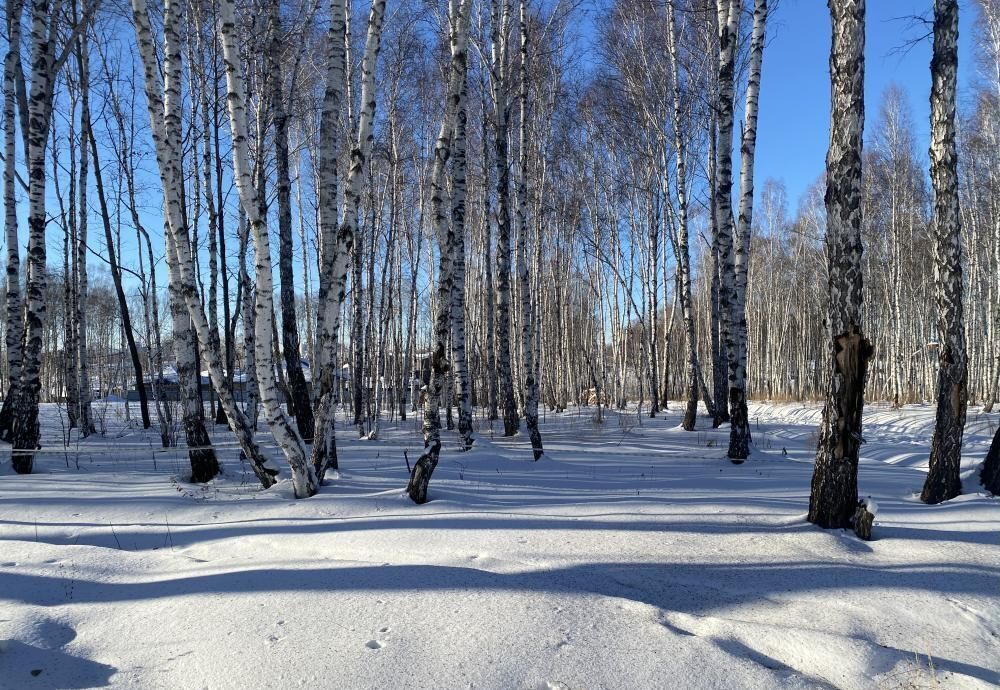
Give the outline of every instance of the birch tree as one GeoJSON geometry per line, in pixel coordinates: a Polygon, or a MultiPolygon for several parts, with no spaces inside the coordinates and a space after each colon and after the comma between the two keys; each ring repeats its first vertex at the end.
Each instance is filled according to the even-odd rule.
{"type": "Polygon", "coordinates": [[[164,33],[165,43],[163,77],[160,72],[145,0],[132,0],[132,8],[138,47],[143,67],[145,91],[158,169],[164,196],[165,230],[167,237],[167,264],[171,285],[176,286],[192,324],[214,387],[242,449],[252,469],[264,488],[273,486],[278,470],[270,465],[254,439],[252,424],[237,406],[217,348],[213,347],[209,326],[198,293],[187,229],[179,193],[183,183],[180,173],[180,43],[178,29],[179,16],[173,0],[165,0],[164,33]]]}
{"type": "Polygon", "coordinates": [[[736,244],[734,272],[734,292],[732,296],[731,341],[729,352],[729,393],[731,425],[728,455],[733,461],[745,459],[749,455],[750,431],[747,407],[746,375],[747,367],[748,331],[746,317],[747,284],[750,253],[754,188],[753,180],[756,145],[758,106],[765,35],[765,26],[768,10],[766,0],[755,0],[750,44],[749,73],[745,97],[744,120],[741,143],[740,200],[736,244]]]}
{"type": "Polygon", "coordinates": [[[808,520],[823,528],[850,527],[858,503],[857,476],[866,373],[873,349],[861,330],[862,287],[861,200],[862,146],[864,111],[864,86],[865,0],[829,0],[832,25],[832,42],[830,60],[831,88],[831,123],[827,165],[826,214],[826,247],[829,287],[827,390],[812,481],[808,520]]]}
{"type": "Polygon", "coordinates": [[[520,39],[520,80],[518,97],[520,110],[519,141],[519,179],[516,215],[518,249],[517,254],[517,268],[521,301],[521,321],[522,367],[524,382],[524,414],[535,461],[544,454],[538,423],[539,383],[536,371],[535,335],[536,301],[533,296],[529,270],[527,238],[528,164],[528,22],[526,0],[521,0],[519,7],[520,39]]]}
{"type": "Polygon", "coordinates": [[[960,466],[963,434],[966,416],[968,370],[964,323],[962,245],[960,222],[955,114],[956,110],[958,51],[958,0],[935,0],[934,6],[931,105],[930,173],[934,194],[934,205],[935,282],[939,333],[936,417],[929,462],[929,471],[921,495],[922,502],[935,504],[961,494],[960,466]]]}
{"type": "MultiPolygon", "coordinates": [[[[717,115],[719,141],[717,151],[716,184],[714,191],[714,202],[717,226],[720,281],[719,288],[719,307],[725,347],[731,360],[735,348],[736,326],[733,322],[735,295],[735,267],[732,200],[732,147],[734,118],[736,43],[738,39],[742,0],[718,0],[719,29],[719,58],[717,115]]],[[[733,400],[729,397],[729,412],[731,417],[736,414],[733,409],[733,400]]],[[[728,456],[736,465],[742,462],[743,458],[728,456]]],[[[735,426],[740,424],[738,417],[730,419],[735,426]]],[[[728,393],[731,397],[734,389],[730,386],[728,393]]]]}
{"type": "Polygon", "coordinates": [[[448,235],[455,232],[454,226],[448,223],[445,182],[446,167],[455,147],[455,136],[457,123],[465,108],[471,0],[450,0],[448,21],[449,27],[450,60],[444,113],[435,143],[431,177],[431,218],[435,235],[442,247],[437,292],[438,306],[434,324],[434,339],[431,357],[431,376],[423,421],[424,451],[412,468],[407,490],[409,496],[417,505],[426,502],[428,485],[437,464],[441,448],[440,427],[440,408],[442,391],[449,373],[447,350],[450,327],[450,315],[454,289],[452,270],[454,241],[448,235]]]}

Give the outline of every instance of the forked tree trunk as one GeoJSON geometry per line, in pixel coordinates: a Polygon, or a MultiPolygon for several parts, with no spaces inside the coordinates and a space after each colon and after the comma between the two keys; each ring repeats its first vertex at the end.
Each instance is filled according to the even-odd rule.
{"type": "Polygon", "coordinates": [[[268,227],[259,202],[257,189],[253,183],[249,158],[248,132],[241,57],[235,34],[235,9],[233,0],[220,0],[220,28],[227,87],[227,101],[233,145],[233,175],[242,206],[247,216],[253,237],[255,262],[255,293],[254,312],[256,373],[261,399],[273,437],[283,452],[292,470],[292,481],[296,497],[305,498],[314,495],[319,487],[312,465],[307,460],[306,451],[301,439],[292,427],[283,411],[275,378],[272,342],[273,322],[273,277],[268,227]]]}
{"type": "Polygon", "coordinates": [[[962,254],[955,122],[958,54],[958,0],[935,0],[932,61],[930,172],[934,195],[935,280],[939,335],[936,419],[929,461],[929,471],[921,495],[922,502],[933,504],[953,498],[961,493],[960,463],[967,402],[967,355],[965,337],[962,254]]]}
{"type": "Polygon", "coordinates": [[[861,205],[863,119],[864,115],[864,42],[865,0],[829,0],[833,34],[830,60],[831,86],[831,123],[829,148],[827,156],[827,186],[826,195],[827,233],[826,246],[829,277],[829,328],[827,390],[812,481],[808,520],[824,528],[850,527],[858,502],[857,477],[866,374],[872,347],[861,331],[862,280],[861,205]]]}

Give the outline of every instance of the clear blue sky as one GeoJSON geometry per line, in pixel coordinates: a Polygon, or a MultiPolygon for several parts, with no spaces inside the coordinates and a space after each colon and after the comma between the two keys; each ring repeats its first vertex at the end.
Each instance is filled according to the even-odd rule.
{"type": "MultiPolygon", "coordinates": [[[[768,41],[765,49],[759,113],[756,174],[758,193],[768,177],[785,182],[788,194],[789,211],[794,213],[801,194],[823,173],[829,128],[829,67],[830,25],[828,8],[825,0],[780,0],[767,29],[768,41]]],[[[895,82],[906,92],[912,111],[918,145],[924,153],[929,140],[930,38],[900,53],[905,42],[931,30],[896,18],[915,15],[930,16],[933,0],[868,0],[866,31],[866,134],[871,131],[878,117],[883,89],[895,82]]],[[[973,26],[978,14],[973,0],[960,0],[959,97],[967,93],[976,73],[973,51],[973,26]]]]}

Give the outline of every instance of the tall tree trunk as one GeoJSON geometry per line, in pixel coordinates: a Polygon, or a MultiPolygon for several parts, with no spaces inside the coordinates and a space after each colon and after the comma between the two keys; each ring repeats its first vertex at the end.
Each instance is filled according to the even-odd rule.
{"type": "Polygon", "coordinates": [[[466,151],[467,109],[466,86],[463,82],[462,106],[457,114],[453,140],[451,214],[450,251],[452,255],[451,269],[453,274],[450,313],[452,352],[458,396],[458,428],[465,449],[471,448],[474,443],[470,378],[466,350],[467,343],[465,314],[466,296],[465,236],[466,232],[466,190],[467,158],[466,151]]]}
{"type": "Polygon", "coordinates": [[[413,467],[407,489],[408,496],[418,505],[426,502],[429,482],[438,462],[441,447],[440,430],[440,410],[442,391],[449,375],[447,352],[453,295],[453,277],[452,272],[454,241],[450,236],[456,230],[448,221],[446,205],[445,170],[453,151],[457,120],[465,110],[464,100],[468,58],[468,39],[472,0],[451,0],[449,16],[450,29],[449,34],[451,60],[448,75],[446,107],[435,145],[431,177],[431,208],[433,227],[441,246],[433,347],[431,358],[431,378],[424,412],[423,429],[425,450],[413,467]]]}
{"type": "Polygon", "coordinates": [[[864,42],[865,0],[828,0],[832,20],[831,75],[831,124],[827,166],[826,212],[827,216],[826,246],[829,280],[827,400],[824,407],[812,483],[808,519],[822,528],[841,528],[850,526],[858,502],[857,477],[866,374],[872,347],[861,331],[861,313],[863,280],[861,230],[862,143],[864,115],[864,42]]]}
{"type": "Polygon", "coordinates": [[[728,457],[735,462],[747,459],[751,439],[746,396],[748,333],[746,317],[746,299],[750,253],[754,186],[753,182],[757,129],[758,104],[767,14],[767,0],[755,0],[750,48],[749,74],[745,98],[744,119],[741,146],[740,199],[735,259],[735,290],[732,301],[732,316],[730,320],[733,347],[729,350],[729,399],[731,422],[728,457]]]}
{"type": "Polygon", "coordinates": [[[320,483],[327,469],[337,469],[334,431],[335,393],[333,372],[341,314],[351,253],[357,231],[358,213],[364,181],[373,142],[372,128],[376,112],[375,78],[386,0],[374,0],[369,15],[365,46],[361,67],[361,109],[358,119],[356,137],[351,148],[343,221],[338,231],[336,227],[336,117],[344,91],[345,57],[341,49],[345,28],[338,14],[344,7],[339,0],[332,2],[331,46],[328,55],[328,72],[320,135],[321,158],[320,173],[324,188],[320,192],[323,258],[323,270],[320,275],[320,293],[317,322],[321,382],[320,396],[316,404],[312,462],[320,483]],[[325,188],[330,183],[333,189],[325,188]]]}
{"type": "Polygon", "coordinates": [[[168,266],[171,284],[177,287],[192,323],[214,386],[238,441],[256,476],[266,489],[274,484],[277,472],[255,442],[251,425],[235,404],[229,380],[223,370],[220,353],[212,346],[209,327],[199,298],[179,191],[183,184],[180,175],[180,56],[177,12],[172,0],[167,1],[164,20],[166,44],[163,74],[161,78],[150,26],[146,0],[132,0],[132,6],[139,52],[142,59],[146,97],[158,167],[163,188],[167,232],[172,241],[168,243],[168,266]]]}
{"type": "Polygon", "coordinates": [[[936,419],[929,461],[929,471],[921,495],[922,502],[933,504],[953,498],[961,493],[960,469],[963,434],[966,416],[968,374],[963,301],[963,277],[955,119],[958,57],[958,0],[935,0],[934,8],[931,104],[930,174],[934,193],[935,282],[939,333],[936,419]]]}
{"type": "Polygon", "coordinates": [[[520,75],[519,94],[520,114],[519,137],[519,182],[516,215],[518,248],[517,265],[522,312],[521,319],[522,368],[524,379],[524,414],[535,461],[543,455],[542,440],[538,425],[539,382],[536,371],[535,336],[536,301],[532,296],[528,259],[528,245],[527,241],[528,227],[526,214],[528,189],[527,180],[528,172],[528,31],[526,1],[521,0],[519,12],[520,26],[520,75]]]}
{"type": "Polygon", "coordinates": [[[510,182],[509,147],[508,143],[510,118],[508,52],[509,39],[508,28],[509,5],[507,0],[494,0],[492,15],[494,125],[495,161],[497,172],[497,298],[496,303],[497,331],[497,366],[505,436],[511,436],[517,433],[520,423],[515,399],[511,361],[510,316],[511,293],[510,182]]]}
{"type": "MultiPolygon", "coordinates": [[[[676,159],[677,229],[677,241],[673,243],[677,262],[677,284],[685,330],[687,370],[686,405],[681,427],[689,432],[695,429],[698,399],[699,368],[692,301],[688,219],[686,161],[687,152],[681,104],[681,90],[674,10],[674,4],[671,0],[666,6],[668,29],[668,49],[670,56],[674,126],[674,146],[676,159]]],[[[668,191],[664,183],[664,193],[668,191]]]]}
{"type": "Polygon", "coordinates": [[[279,266],[282,337],[281,341],[290,397],[291,408],[295,416],[297,428],[303,440],[311,444],[314,430],[314,421],[309,393],[302,367],[298,329],[294,283],[290,160],[288,126],[289,119],[285,104],[280,54],[281,46],[281,28],[277,0],[272,5],[272,35],[269,47],[268,68],[271,94],[270,99],[274,129],[274,135],[279,234],[279,266]]]}
{"type": "Polygon", "coordinates": [[[79,167],[79,192],[76,256],[76,340],[77,374],[79,382],[78,401],[78,427],[83,438],[95,432],[91,407],[91,387],[89,362],[87,322],[88,308],[88,273],[87,268],[89,207],[88,202],[89,158],[88,141],[90,137],[91,120],[89,102],[89,62],[87,32],[82,32],[78,40],[77,53],[81,107],[80,156],[79,167]]]}
{"type": "Polygon", "coordinates": [[[6,310],[5,341],[9,383],[0,413],[0,439],[11,442],[12,401],[16,398],[21,379],[23,360],[22,340],[23,336],[23,305],[20,284],[20,266],[16,190],[16,146],[15,142],[16,118],[16,79],[21,70],[20,63],[22,0],[9,0],[6,4],[6,16],[8,48],[4,64],[4,183],[5,236],[7,248],[6,279],[6,310]]]}
{"type": "MultiPolygon", "coordinates": [[[[254,308],[255,370],[262,402],[273,437],[285,455],[292,471],[292,481],[296,497],[305,498],[314,495],[319,487],[313,467],[307,460],[305,448],[300,437],[292,427],[284,413],[275,379],[272,343],[273,321],[273,274],[266,216],[262,212],[258,191],[253,182],[249,157],[247,118],[241,58],[235,35],[235,9],[233,0],[220,0],[220,27],[227,87],[227,101],[233,145],[233,175],[243,209],[247,215],[253,238],[255,262],[255,297],[254,308]]],[[[287,155],[284,171],[287,177],[287,155]]],[[[287,231],[290,237],[291,229],[289,221],[287,231]]]]}

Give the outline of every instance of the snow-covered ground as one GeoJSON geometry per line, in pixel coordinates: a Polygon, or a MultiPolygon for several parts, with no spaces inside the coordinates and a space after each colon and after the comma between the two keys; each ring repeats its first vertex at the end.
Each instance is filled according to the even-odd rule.
{"type": "MultiPolygon", "coordinates": [[[[155,432],[118,431],[117,407],[107,411],[107,436],[85,440],[66,453],[42,453],[33,476],[12,475],[6,450],[0,466],[0,689],[129,686],[144,688],[804,688],[994,688],[1000,681],[1000,501],[980,494],[974,477],[964,480],[968,494],[940,506],[926,507],[914,497],[922,485],[933,417],[932,407],[868,408],[859,485],[879,506],[874,542],[864,542],[845,532],[819,530],[805,522],[818,411],[816,406],[754,404],[750,410],[756,450],[750,462],[736,467],[724,459],[727,430],[681,431],[677,410],[655,420],[612,414],[595,426],[591,409],[546,415],[542,429],[548,455],[533,464],[526,438],[503,439],[481,423],[475,450],[459,454],[451,431],[425,506],[414,506],[401,493],[407,478],[404,448],[413,461],[420,449],[417,422],[384,424],[380,441],[362,441],[346,427],[340,430],[341,476],[311,500],[293,500],[287,483],[258,492],[225,431],[217,429],[226,476],[206,488],[186,483],[183,451],[158,452],[155,432]]],[[[981,461],[999,416],[970,411],[965,470],[981,461]]],[[[62,433],[55,408],[46,409],[45,432],[52,442],[62,433]]]]}

